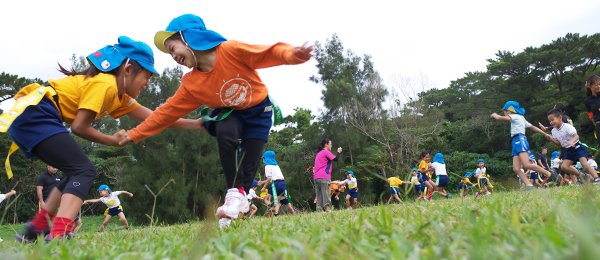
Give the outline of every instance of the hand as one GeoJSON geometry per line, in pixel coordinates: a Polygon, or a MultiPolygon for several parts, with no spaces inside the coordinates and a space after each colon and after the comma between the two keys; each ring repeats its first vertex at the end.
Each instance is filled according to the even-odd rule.
{"type": "Polygon", "coordinates": [[[44,207],[45,206],[45,202],[41,201],[40,202],[40,207],[44,207]]]}
{"type": "Polygon", "coordinates": [[[207,129],[203,126],[204,122],[201,118],[199,118],[195,121],[198,123],[197,128],[196,130],[205,131],[207,131],[207,129]]]}
{"type": "Polygon", "coordinates": [[[340,146],[337,150],[338,153],[341,153],[342,152],[342,148],[340,146]]]}
{"type": "Polygon", "coordinates": [[[492,113],[490,117],[493,118],[494,118],[499,115],[496,113],[492,113]]]}
{"type": "Polygon", "coordinates": [[[88,203],[87,199],[86,201],[83,201],[82,205],[86,205],[88,203]]]}
{"type": "Polygon", "coordinates": [[[6,195],[10,196],[16,194],[16,191],[14,190],[12,190],[6,195]],[[9,194],[11,195],[8,195],[9,194]]]}
{"type": "Polygon", "coordinates": [[[312,56],[315,56],[311,53],[314,51],[314,45],[310,45],[308,44],[310,43],[306,42],[300,47],[296,47],[293,51],[294,55],[298,58],[305,61],[309,60],[312,56]]]}
{"type": "Polygon", "coordinates": [[[335,197],[337,201],[338,199],[339,201],[339,197],[338,196],[335,197]]]}
{"type": "Polygon", "coordinates": [[[545,131],[547,128],[540,122],[538,122],[539,125],[541,129],[545,131]]]}
{"type": "Polygon", "coordinates": [[[132,140],[129,135],[128,135],[126,130],[123,129],[113,135],[113,137],[117,138],[119,147],[122,147],[126,145],[130,142],[132,142],[132,140]]]}
{"type": "Polygon", "coordinates": [[[566,144],[565,143],[565,148],[567,148],[576,145],[574,143],[570,142],[566,144]]]}
{"type": "Polygon", "coordinates": [[[261,193],[267,190],[266,189],[264,186],[261,190],[261,193]]]}
{"type": "Polygon", "coordinates": [[[553,139],[552,135],[546,134],[545,135],[546,139],[547,139],[551,141],[553,140],[553,139]]]}
{"type": "Polygon", "coordinates": [[[129,197],[133,197],[133,194],[131,193],[129,193],[129,197]]]}

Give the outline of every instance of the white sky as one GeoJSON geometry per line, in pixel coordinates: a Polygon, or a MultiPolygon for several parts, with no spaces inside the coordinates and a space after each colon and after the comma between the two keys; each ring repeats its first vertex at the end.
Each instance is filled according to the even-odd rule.
{"type": "MultiPolygon", "coordinates": [[[[394,73],[412,75],[422,71],[439,88],[446,88],[450,81],[462,77],[465,72],[484,70],[488,60],[499,50],[520,51],[529,46],[540,46],[568,33],[593,34],[600,31],[600,1],[584,0],[560,1],[368,1],[210,1],[27,1],[4,1],[0,13],[0,23],[4,35],[0,44],[0,71],[29,78],[54,79],[63,77],[56,70],[58,62],[67,66],[72,54],[87,55],[106,45],[116,43],[118,36],[124,35],[149,44],[154,50],[156,67],[159,72],[176,64],[168,55],[161,52],[152,44],[155,31],[164,30],[173,18],[186,13],[193,13],[204,19],[208,29],[216,31],[228,39],[238,40],[252,44],[273,44],[280,41],[300,46],[305,41],[324,41],[336,32],[345,46],[360,55],[367,53],[372,55],[375,67],[386,80],[394,73]]],[[[295,107],[310,108],[314,115],[323,104],[320,98],[323,87],[310,82],[308,78],[317,73],[316,62],[312,60],[302,65],[277,67],[260,70],[259,74],[282,108],[284,115],[292,114],[295,107]]]]}

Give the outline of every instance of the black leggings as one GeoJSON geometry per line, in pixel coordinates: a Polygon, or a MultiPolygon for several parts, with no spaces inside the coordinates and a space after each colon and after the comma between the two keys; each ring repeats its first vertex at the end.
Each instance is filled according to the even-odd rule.
{"type": "Polygon", "coordinates": [[[220,121],[214,122],[217,137],[220,159],[226,180],[227,189],[243,187],[248,194],[256,174],[262,153],[266,142],[260,139],[249,139],[244,141],[241,145],[242,153],[238,153],[239,145],[239,140],[242,136],[243,129],[238,122],[232,115],[220,121]],[[238,166],[237,160],[238,156],[243,156],[239,170],[235,171],[238,166]]]}
{"type": "Polygon", "coordinates": [[[600,122],[597,122],[595,127],[595,131],[597,139],[597,144],[599,148],[600,146],[600,122]]]}
{"type": "Polygon", "coordinates": [[[72,194],[84,200],[97,174],[96,168],[69,133],[60,133],[47,138],[33,148],[32,152],[38,156],[45,163],[63,171],[67,176],[58,184],[55,187],[64,194],[65,193],[72,194]]]}

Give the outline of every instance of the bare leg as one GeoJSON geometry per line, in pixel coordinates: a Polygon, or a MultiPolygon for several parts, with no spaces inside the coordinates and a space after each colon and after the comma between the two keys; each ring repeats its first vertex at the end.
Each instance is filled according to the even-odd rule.
{"type": "Polygon", "coordinates": [[[395,199],[399,201],[399,203],[404,203],[402,201],[397,194],[394,194],[394,197],[397,198],[395,199]]]}
{"type": "Polygon", "coordinates": [[[525,186],[529,186],[533,185],[531,183],[522,170],[521,172],[521,167],[522,161],[527,162],[529,166],[530,165],[529,161],[529,157],[528,157],[526,152],[523,152],[519,153],[519,156],[513,156],[513,170],[520,178],[522,182],[525,186]]]}
{"type": "Polygon", "coordinates": [[[251,205],[250,210],[250,214],[249,218],[253,218],[255,213],[257,212],[257,207],[255,205],[251,205]]]}
{"type": "Polygon", "coordinates": [[[128,223],[125,217],[123,212],[120,212],[118,215],[118,216],[122,221],[126,229],[127,228],[128,230],[129,226],[128,223]]]}
{"type": "Polygon", "coordinates": [[[349,195],[347,195],[345,199],[346,199],[347,205],[349,209],[351,207],[350,200],[351,196],[349,195]]]}
{"type": "Polygon", "coordinates": [[[292,206],[291,203],[289,204],[287,204],[288,209],[292,212],[293,215],[296,215],[295,211],[292,206]]]}
{"type": "Polygon", "coordinates": [[[596,178],[598,178],[598,176],[594,168],[588,164],[586,158],[582,157],[578,159],[579,160],[581,164],[584,169],[587,169],[588,173],[595,179],[596,178]]]}
{"type": "Polygon", "coordinates": [[[73,230],[72,233],[76,234],[81,227],[82,226],[82,222],[81,217],[79,220],[75,222],[73,227],[72,230],[73,230]]]}
{"type": "Polygon", "coordinates": [[[99,232],[102,232],[105,226],[108,224],[112,217],[111,215],[107,215],[104,221],[100,227],[99,230],[99,232]]]}
{"type": "MultiPolygon", "coordinates": [[[[69,193],[65,194],[63,194],[60,201],[60,208],[56,216],[57,218],[61,217],[62,218],[66,218],[72,220],[74,220],[78,213],[79,213],[79,209],[80,209],[83,202],[83,200],[77,196],[69,193]]],[[[45,205],[48,206],[48,204],[45,205]]]]}

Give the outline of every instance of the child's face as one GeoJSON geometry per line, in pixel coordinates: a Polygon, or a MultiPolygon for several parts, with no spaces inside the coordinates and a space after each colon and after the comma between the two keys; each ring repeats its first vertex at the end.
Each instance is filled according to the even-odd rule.
{"type": "Polygon", "coordinates": [[[169,52],[174,60],[179,64],[184,66],[188,68],[192,68],[196,66],[196,62],[192,53],[181,40],[167,40],[165,43],[165,47],[169,52]]]}
{"type": "Polygon", "coordinates": [[[511,114],[512,113],[508,110],[503,110],[504,115],[507,116],[511,114]]]}
{"type": "Polygon", "coordinates": [[[485,166],[484,162],[478,162],[478,166],[479,168],[483,168],[485,166]]]}
{"type": "Polygon", "coordinates": [[[347,178],[349,181],[352,177],[352,175],[351,174],[347,174],[347,178]]]}
{"type": "MultiPolygon", "coordinates": [[[[152,75],[153,74],[149,71],[145,69],[141,69],[133,79],[130,79],[130,77],[126,77],[125,80],[126,80],[125,91],[129,97],[136,99],[141,93],[141,90],[150,85],[149,79],[152,75]]],[[[125,74],[126,72],[127,74],[127,68],[126,70],[125,74]]]]}
{"type": "Polygon", "coordinates": [[[423,159],[423,160],[427,162],[427,160],[428,162],[430,158],[430,154],[428,154],[424,156],[423,159]]]}
{"type": "Polygon", "coordinates": [[[417,175],[417,171],[412,171],[412,175],[415,176],[417,175]]]}
{"type": "Polygon", "coordinates": [[[110,193],[109,194],[108,190],[100,190],[99,192],[102,197],[109,197],[110,193]]]}
{"type": "Polygon", "coordinates": [[[257,186],[253,186],[252,189],[255,190],[257,189],[257,186]]]}
{"type": "Polygon", "coordinates": [[[551,115],[548,115],[548,119],[551,125],[555,128],[557,128],[557,129],[561,127],[563,122],[562,120],[562,116],[557,117],[553,114],[549,114],[551,115]]]}

